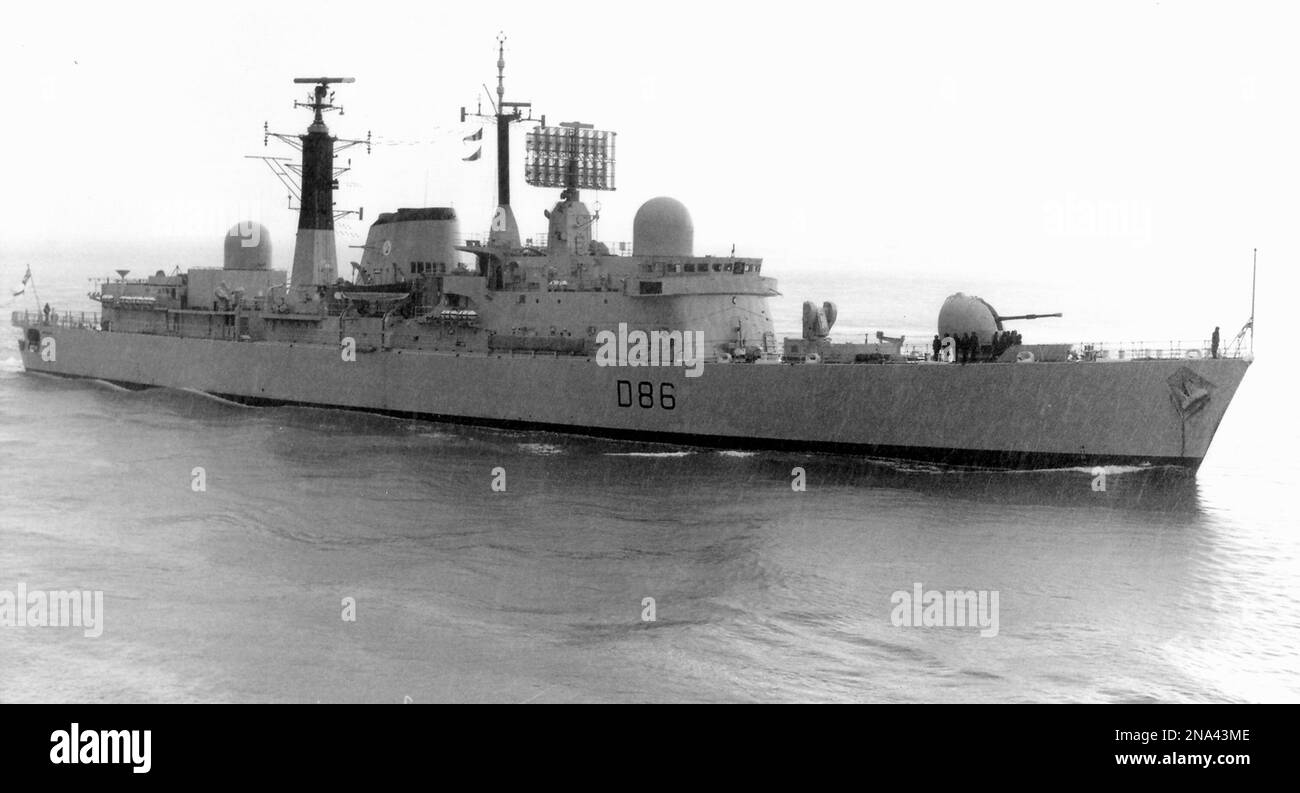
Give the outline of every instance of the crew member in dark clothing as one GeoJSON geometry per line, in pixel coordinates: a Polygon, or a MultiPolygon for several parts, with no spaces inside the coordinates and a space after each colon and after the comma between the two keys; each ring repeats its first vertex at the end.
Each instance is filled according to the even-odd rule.
{"type": "Polygon", "coordinates": [[[44,319],[44,324],[48,325],[50,321],[51,307],[47,302],[43,307],[44,319]]]}
{"type": "Polygon", "coordinates": [[[935,335],[932,343],[933,353],[933,360],[937,362],[939,359],[940,351],[942,347],[942,342],[939,336],[935,335]]]}
{"type": "Polygon", "coordinates": [[[1218,358],[1218,351],[1220,340],[1220,328],[1216,325],[1211,338],[1211,356],[1214,358],[1218,358]]]}

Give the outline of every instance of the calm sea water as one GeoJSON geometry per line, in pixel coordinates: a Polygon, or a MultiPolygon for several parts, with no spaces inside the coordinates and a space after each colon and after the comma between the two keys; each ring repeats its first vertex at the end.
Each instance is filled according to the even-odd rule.
{"type": "MultiPolygon", "coordinates": [[[[1105,492],[1093,491],[1090,471],[968,472],[824,456],[679,450],[551,435],[487,431],[321,410],[244,408],[186,392],[136,391],[23,374],[12,341],[0,353],[0,590],[103,590],[105,630],[95,639],[75,629],[0,627],[0,701],[772,701],[1296,701],[1300,692],[1300,546],[1290,508],[1297,478],[1293,375],[1263,347],[1198,477],[1171,471],[1110,470],[1105,492]],[[920,583],[927,589],[997,591],[1000,632],[987,638],[971,627],[895,627],[891,594],[920,583]],[[791,490],[791,468],[807,470],[807,492],[791,490]],[[492,492],[492,470],[506,471],[506,492],[492,492]],[[190,488],[195,467],[206,470],[206,492],[190,488]],[[356,599],[355,622],[342,619],[344,598],[356,599]]],[[[957,289],[896,275],[846,290],[844,274],[789,278],[777,322],[792,331],[801,299],[831,297],[886,324],[879,329],[927,338],[939,297],[957,289]]],[[[56,261],[41,280],[42,300],[87,309],[82,265],[56,261]]],[[[875,327],[843,319],[854,334],[875,327]]]]}

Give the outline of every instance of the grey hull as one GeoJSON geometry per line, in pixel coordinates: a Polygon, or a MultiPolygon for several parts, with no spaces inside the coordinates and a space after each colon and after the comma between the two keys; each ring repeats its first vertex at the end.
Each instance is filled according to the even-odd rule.
{"type": "Polygon", "coordinates": [[[54,360],[44,360],[37,345],[22,344],[23,363],[29,371],[147,386],[194,389],[251,404],[292,404],[367,411],[445,421],[695,445],[825,451],[969,465],[1017,468],[1108,464],[1199,465],[1249,364],[1235,358],[1078,363],[789,365],[726,363],[706,364],[699,378],[672,367],[603,367],[583,356],[468,354],[406,350],[363,351],[347,362],[334,346],[282,342],[239,342],[42,326],[41,335],[55,338],[54,360]],[[1205,392],[1191,408],[1179,402],[1174,385],[1191,377],[1205,392]]]}

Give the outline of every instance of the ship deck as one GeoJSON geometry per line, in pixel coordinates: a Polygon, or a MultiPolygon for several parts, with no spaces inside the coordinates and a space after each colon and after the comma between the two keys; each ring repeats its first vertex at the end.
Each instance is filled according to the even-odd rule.
{"type": "MultiPolygon", "coordinates": [[[[1250,349],[1239,346],[1219,349],[1216,355],[1209,339],[1195,340],[1163,340],[1059,342],[1039,345],[1021,345],[1031,349],[1046,347],[1062,347],[1071,350],[1070,362],[1088,362],[1113,363],[1127,361],[1141,361],[1214,358],[1251,360],[1250,349]]],[[[14,326],[24,328],[58,328],[129,334],[129,331],[103,330],[100,313],[81,311],[52,312],[48,320],[41,312],[18,310],[11,313],[11,321],[14,326]]],[[[917,344],[904,346],[900,356],[881,362],[887,365],[907,364],[936,365],[945,362],[933,361],[930,346],[917,344]]],[[[567,356],[574,353],[534,350],[510,350],[498,349],[482,354],[494,357],[502,355],[537,357],[567,356]]],[[[166,309],[170,312],[230,317],[235,312],[217,312],[198,309],[166,309]]],[[[290,319],[319,320],[321,315],[272,314],[268,317],[278,320],[290,319]]],[[[1015,363],[1013,355],[1011,360],[984,358],[973,360],[969,364],[1015,363]]],[[[862,364],[853,362],[826,361],[817,365],[833,366],[862,364]]],[[[1039,363],[1059,362],[1050,359],[1035,361],[1039,363]]],[[[150,335],[182,335],[178,333],[159,333],[150,335]]],[[[459,355],[474,354],[460,351],[459,355]]]]}

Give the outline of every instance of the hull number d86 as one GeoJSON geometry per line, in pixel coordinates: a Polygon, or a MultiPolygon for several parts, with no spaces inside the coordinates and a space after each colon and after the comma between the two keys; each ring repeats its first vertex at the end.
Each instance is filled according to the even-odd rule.
{"type": "Polygon", "coordinates": [[[617,380],[617,387],[618,406],[623,407],[629,407],[638,406],[644,409],[651,409],[657,407],[667,410],[674,410],[676,405],[674,384],[665,382],[656,384],[648,381],[633,382],[626,380],[617,380]]]}

